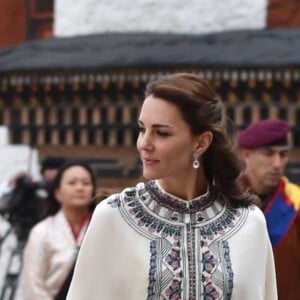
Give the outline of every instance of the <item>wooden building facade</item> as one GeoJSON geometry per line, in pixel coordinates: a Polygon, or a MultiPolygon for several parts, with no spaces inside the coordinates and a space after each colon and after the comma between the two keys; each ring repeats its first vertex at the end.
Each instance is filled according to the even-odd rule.
{"type": "Polygon", "coordinates": [[[269,118],[280,118],[288,121],[291,126],[295,148],[292,154],[292,161],[297,162],[300,158],[297,153],[300,146],[300,58],[296,54],[300,32],[280,30],[258,35],[252,32],[228,34],[226,38],[242,48],[230,46],[224,36],[210,35],[199,37],[149,35],[151,36],[98,35],[73,39],[54,39],[42,42],[38,41],[17,47],[8,53],[0,53],[0,124],[8,125],[10,142],[28,144],[39,149],[45,154],[71,155],[71,153],[109,158],[126,156],[124,164],[120,163],[107,165],[107,175],[123,177],[138,177],[140,167],[135,146],[137,134],[137,119],[147,82],[174,72],[190,72],[208,80],[222,97],[228,115],[239,130],[254,120],[269,118]],[[278,37],[282,49],[277,50],[272,58],[272,50],[269,39],[274,41],[274,36],[278,37]],[[260,51],[254,50],[260,41],[260,51]],[[230,50],[230,54],[221,56],[230,50]],[[213,50],[209,45],[214,44],[213,50]]]}

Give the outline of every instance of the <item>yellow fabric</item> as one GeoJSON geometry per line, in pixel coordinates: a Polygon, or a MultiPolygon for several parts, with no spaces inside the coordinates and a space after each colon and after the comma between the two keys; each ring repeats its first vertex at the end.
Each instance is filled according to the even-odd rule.
{"type": "Polygon", "coordinates": [[[284,191],[288,198],[293,202],[294,208],[298,211],[300,208],[300,187],[297,185],[288,181],[288,180],[285,176],[284,180],[285,182],[284,191]]]}

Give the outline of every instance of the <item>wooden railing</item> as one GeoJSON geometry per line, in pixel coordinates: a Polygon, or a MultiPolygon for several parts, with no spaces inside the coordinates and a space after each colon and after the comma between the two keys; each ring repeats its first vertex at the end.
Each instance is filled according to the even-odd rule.
{"type": "MultiPolygon", "coordinates": [[[[63,144],[67,146],[81,145],[92,145],[112,147],[130,147],[135,145],[137,134],[137,120],[140,103],[104,103],[106,104],[79,106],[69,105],[59,105],[52,107],[44,107],[40,106],[30,107],[5,107],[0,110],[0,123],[7,125],[9,129],[11,143],[17,144],[20,143],[32,145],[59,145],[63,144]]],[[[279,118],[286,119],[292,127],[295,146],[300,146],[300,103],[291,103],[287,105],[275,103],[271,104],[257,103],[259,102],[231,104],[227,102],[225,105],[227,115],[231,118],[238,129],[242,128],[247,124],[253,121],[266,118],[279,118]]]]}
{"type": "Polygon", "coordinates": [[[292,127],[295,146],[300,148],[300,70],[296,69],[259,70],[244,70],[214,69],[208,70],[187,68],[185,69],[143,70],[116,70],[108,72],[75,71],[57,72],[6,74],[0,76],[0,124],[8,125],[11,143],[23,143],[37,146],[50,145],[64,145],[68,146],[91,145],[96,145],[108,147],[131,147],[135,145],[137,133],[137,127],[136,123],[145,88],[147,82],[169,73],[181,71],[186,71],[195,73],[209,81],[223,98],[227,113],[239,130],[251,122],[262,118],[277,117],[287,120],[292,127]]]}
{"type": "Polygon", "coordinates": [[[138,109],[137,105],[127,104],[109,104],[107,103],[96,106],[86,105],[87,106],[59,105],[52,107],[46,107],[38,106],[30,108],[26,107],[12,108],[6,107],[1,110],[0,116],[1,123],[5,124],[10,128],[11,140],[12,143],[23,143],[33,145],[43,145],[47,144],[56,145],[63,144],[68,146],[77,145],[94,145],[114,147],[117,146],[131,146],[135,144],[137,129],[136,122],[138,109]]]}

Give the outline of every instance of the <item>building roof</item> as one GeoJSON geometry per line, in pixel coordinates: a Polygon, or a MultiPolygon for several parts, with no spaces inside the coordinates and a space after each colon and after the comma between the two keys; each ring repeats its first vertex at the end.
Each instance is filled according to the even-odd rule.
{"type": "Polygon", "coordinates": [[[99,69],[131,67],[195,66],[212,67],[249,68],[260,67],[283,67],[300,66],[300,29],[271,29],[269,30],[249,30],[217,33],[201,35],[171,34],[141,33],[112,33],[62,38],[54,38],[31,41],[0,51],[0,73],[20,71],[45,70],[86,69],[99,69]]]}

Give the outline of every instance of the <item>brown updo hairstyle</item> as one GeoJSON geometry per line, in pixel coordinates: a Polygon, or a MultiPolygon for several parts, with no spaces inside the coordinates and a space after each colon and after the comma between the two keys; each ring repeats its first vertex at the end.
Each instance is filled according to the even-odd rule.
{"type": "Polygon", "coordinates": [[[244,206],[249,204],[253,200],[253,196],[244,191],[238,180],[240,174],[243,166],[238,154],[237,154],[234,140],[233,131],[229,133],[223,106],[221,98],[217,95],[206,81],[195,75],[187,73],[178,73],[161,78],[148,84],[146,88],[146,97],[150,95],[164,100],[177,106],[181,112],[183,118],[190,128],[192,134],[198,135],[206,131],[211,131],[213,135],[213,139],[211,144],[207,150],[202,156],[202,163],[206,177],[210,184],[214,184],[230,203],[234,206],[244,206]]]}
{"type": "MultiPolygon", "coordinates": [[[[50,188],[48,200],[48,211],[47,215],[52,215],[56,214],[59,210],[60,208],[60,204],[57,200],[55,196],[55,192],[60,186],[63,175],[65,171],[72,167],[77,166],[79,166],[85,169],[89,174],[90,175],[93,188],[92,193],[92,197],[95,198],[96,190],[96,179],[94,174],[90,166],[86,163],[82,161],[74,160],[75,161],[70,161],[64,164],[58,171],[51,184],[50,183],[50,188]]],[[[89,208],[92,212],[95,207],[95,201],[93,201],[89,208]]]]}

